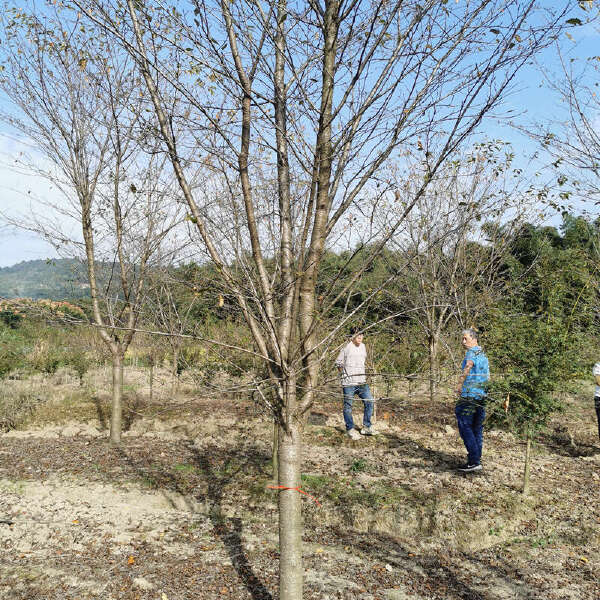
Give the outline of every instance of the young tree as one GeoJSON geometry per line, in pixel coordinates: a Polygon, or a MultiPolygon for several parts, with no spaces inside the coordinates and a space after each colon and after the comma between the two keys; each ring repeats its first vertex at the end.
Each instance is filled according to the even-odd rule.
{"type": "Polygon", "coordinates": [[[183,287],[172,269],[164,268],[154,272],[148,286],[144,308],[147,314],[146,321],[152,324],[151,328],[167,333],[167,341],[171,351],[171,372],[175,388],[180,372],[180,351],[186,335],[193,331],[193,317],[196,301],[194,296],[183,299],[177,289],[183,287]]]}
{"type": "Polygon", "coordinates": [[[34,15],[21,8],[7,8],[2,17],[2,69],[0,86],[13,109],[2,113],[3,120],[26,137],[35,147],[37,155],[19,160],[24,167],[49,180],[60,199],[39,199],[30,215],[10,216],[14,225],[40,233],[63,254],[80,259],[86,273],[92,305],[93,321],[112,356],[112,404],[110,426],[110,441],[119,444],[122,424],[123,357],[133,337],[146,278],[153,261],[160,258],[165,239],[178,221],[177,212],[171,201],[172,187],[163,177],[164,155],[158,153],[151,132],[142,119],[144,97],[140,94],[139,79],[126,55],[115,53],[101,31],[87,29],[75,14],[58,6],[34,15]],[[79,225],[79,234],[72,233],[75,225],[79,225]]]}
{"type": "Polygon", "coordinates": [[[335,331],[323,331],[321,324],[333,305],[354,286],[421,197],[448,156],[472,134],[503,95],[518,69],[556,34],[570,3],[557,11],[537,11],[535,1],[479,1],[474,3],[359,1],[329,0],[293,5],[284,0],[237,2],[204,2],[197,0],[176,7],[153,3],[72,0],[81,12],[110,31],[139,65],[156,115],[157,125],[201,242],[251,330],[256,348],[266,364],[276,400],[274,409],[279,425],[280,599],[295,600],[302,596],[301,512],[299,496],[301,431],[305,413],[317,398],[320,366],[335,331]],[[371,234],[372,243],[364,247],[365,258],[337,295],[329,290],[317,298],[316,288],[325,251],[352,237],[348,217],[365,206],[365,197],[387,193],[389,185],[377,191],[373,185],[389,160],[403,159],[408,152],[424,156],[421,182],[395,219],[371,234]],[[206,195],[193,193],[188,168],[201,160],[213,173],[206,195]],[[202,155],[187,150],[198,143],[202,155]],[[185,123],[188,131],[175,131],[185,123]]]}
{"type": "MultiPolygon", "coordinates": [[[[438,355],[443,335],[451,322],[454,329],[474,326],[483,312],[497,301],[506,285],[500,272],[514,232],[530,208],[531,200],[525,189],[521,190],[521,170],[512,166],[514,156],[509,147],[499,141],[477,144],[470,152],[460,155],[441,169],[438,177],[419,199],[404,226],[391,243],[407,266],[407,275],[386,289],[387,297],[397,295],[396,305],[401,301],[418,323],[426,341],[429,363],[429,394],[433,402],[439,375],[438,355]]],[[[411,199],[415,181],[409,177],[401,185],[401,194],[411,199]]]]}
{"type": "Polygon", "coordinates": [[[530,450],[535,434],[546,427],[551,416],[564,408],[556,393],[577,375],[583,361],[582,352],[586,344],[585,338],[595,333],[595,310],[598,300],[596,267],[592,258],[575,247],[568,247],[567,235],[561,237],[555,229],[529,226],[522,228],[521,235],[513,241],[511,250],[516,262],[507,261],[505,276],[510,283],[510,291],[496,308],[490,311],[485,323],[486,334],[485,339],[487,354],[496,374],[490,387],[490,397],[494,400],[491,422],[508,428],[526,439],[526,447],[523,494],[529,493],[530,479],[530,450]],[[509,397],[510,403],[506,412],[498,408],[509,397]]]}

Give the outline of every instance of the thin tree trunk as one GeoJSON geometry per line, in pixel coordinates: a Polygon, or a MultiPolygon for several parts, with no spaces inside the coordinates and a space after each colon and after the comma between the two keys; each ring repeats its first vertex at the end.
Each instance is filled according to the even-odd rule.
{"type": "Polygon", "coordinates": [[[527,496],[529,492],[530,476],[531,450],[531,434],[528,430],[527,434],[527,438],[525,458],[525,462],[523,483],[522,494],[527,496]]]}
{"type": "Polygon", "coordinates": [[[175,346],[173,349],[172,369],[172,373],[173,377],[177,378],[178,370],[178,365],[179,355],[178,350],[175,346]]]}
{"type": "Polygon", "coordinates": [[[278,458],[279,428],[279,424],[276,417],[274,417],[273,422],[273,435],[272,458],[272,481],[273,485],[279,485],[279,471],[278,458]]]}
{"type": "Polygon", "coordinates": [[[429,389],[430,401],[433,402],[435,397],[436,386],[437,368],[437,339],[432,334],[429,338],[429,389]]]}
{"type": "Polygon", "coordinates": [[[122,420],[122,399],[123,377],[123,363],[122,356],[118,353],[114,353],[112,359],[112,401],[110,427],[110,442],[117,445],[121,443],[122,420]]]}
{"type": "MultiPolygon", "coordinates": [[[[301,494],[295,489],[281,489],[279,493],[279,526],[280,560],[279,600],[302,600],[303,579],[302,544],[301,494]]],[[[300,426],[292,417],[288,423],[287,429],[279,426],[278,461],[279,485],[291,488],[297,488],[300,484],[300,464],[301,442],[300,426]]]]}
{"type": "Polygon", "coordinates": [[[172,374],[173,381],[173,385],[172,390],[174,394],[178,392],[179,376],[178,370],[179,356],[179,349],[176,347],[174,347],[173,350],[172,374]]]}
{"type": "Polygon", "coordinates": [[[372,418],[371,419],[372,425],[375,425],[377,421],[377,391],[374,383],[372,383],[370,387],[372,396],[373,408],[372,418]]]}
{"type": "Polygon", "coordinates": [[[150,402],[154,401],[153,400],[153,391],[154,369],[154,361],[155,360],[151,359],[149,377],[149,392],[150,402]]]}

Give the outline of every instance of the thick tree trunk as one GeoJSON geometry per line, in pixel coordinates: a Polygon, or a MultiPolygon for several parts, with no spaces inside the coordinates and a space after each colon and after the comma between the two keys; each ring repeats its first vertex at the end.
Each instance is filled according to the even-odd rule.
{"type": "Polygon", "coordinates": [[[524,475],[522,493],[524,495],[528,495],[529,491],[530,475],[531,451],[531,435],[528,431],[527,438],[525,458],[524,475]]]}
{"type": "MultiPolygon", "coordinates": [[[[296,489],[282,489],[279,493],[279,527],[280,561],[279,600],[302,600],[303,580],[302,544],[301,495],[296,489]]],[[[287,429],[279,426],[278,439],[278,459],[279,485],[291,488],[300,486],[301,477],[300,471],[301,436],[299,424],[292,418],[288,424],[287,429]]]]}
{"type": "Polygon", "coordinates": [[[116,353],[112,355],[112,400],[110,426],[110,442],[117,445],[121,443],[122,420],[122,400],[123,378],[123,358],[120,354],[116,353]]]}

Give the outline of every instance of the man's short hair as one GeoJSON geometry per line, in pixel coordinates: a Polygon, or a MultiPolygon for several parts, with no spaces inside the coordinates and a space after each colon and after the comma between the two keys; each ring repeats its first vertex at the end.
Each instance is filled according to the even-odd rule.
{"type": "Polygon", "coordinates": [[[469,328],[464,330],[463,330],[462,334],[465,335],[465,334],[477,341],[478,341],[479,336],[478,332],[474,329],[473,328],[469,328]]]}
{"type": "Polygon", "coordinates": [[[354,337],[360,333],[362,333],[361,329],[359,327],[353,326],[354,327],[350,327],[349,332],[350,336],[353,337],[354,337]]]}

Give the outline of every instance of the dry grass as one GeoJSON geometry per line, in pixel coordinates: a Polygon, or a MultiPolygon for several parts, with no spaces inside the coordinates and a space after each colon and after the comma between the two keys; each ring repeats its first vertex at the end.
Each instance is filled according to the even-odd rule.
{"type": "MultiPolygon", "coordinates": [[[[311,598],[321,598],[335,588],[338,575],[350,568],[353,582],[361,572],[369,574],[364,587],[391,589],[400,582],[398,573],[430,587],[433,591],[421,598],[480,598],[488,600],[569,598],[584,600],[599,598],[600,543],[599,512],[597,505],[599,450],[596,440],[595,417],[588,387],[584,386],[568,400],[566,412],[557,416],[549,431],[538,438],[533,454],[532,493],[526,498],[520,493],[523,451],[522,441],[505,432],[485,432],[484,473],[465,476],[455,473],[454,466],[463,459],[463,446],[455,430],[451,400],[438,400],[432,405],[424,394],[407,397],[401,388],[394,395],[404,398],[379,410],[387,415],[383,435],[353,443],[342,432],[339,400],[322,402],[318,409],[326,424],[307,426],[304,437],[302,488],[321,502],[321,508],[308,498],[304,502],[307,571],[311,598]],[[483,581],[461,588],[469,572],[483,581]],[[582,575],[574,582],[562,576],[568,572],[582,575]],[[356,572],[350,565],[349,558],[356,558],[356,572]],[[395,576],[384,568],[392,564],[395,576]]],[[[157,373],[154,400],[150,402],[146,370],[126,370],[126,409],[129,430],[122,452],[108,452],[102,441],[64,435],[59,443],[48,439],[42,449],[12,440],[11,454],[22,448],[23,456],[10,476],[14,481],[34,477],[36,465],[49,457],[43,473],[55,471],[83,482],[98,481],[172,496],[175,504],[191,497],[198,508],[189,524],[173,523],[193,536],[198,523],[210,522],[216,533],[205,532],[201,547],[228,549],[227,532],[242,523],[245,531],[251,531],[257,550],[247,556],[263,565],[255,571],[262,579],[276,556],[276,492],[269,490],[271,423],[248,402],[210,397],[201,399],[193,396],[193,381],[183,379],[175,392],[169,372],[157,373]],[[62,450],[62,460],[52,456],[62,450]]],[[[76,377],[60,372],[48,380],[37,379],[6,383],[13,391],[46,396],[20,427],[92,421],[100,428],[108,413],[109,394],[94,395],[93,389],[108,389],[110,371],[102,369],[89,373],[82,388],[76,377]]],[[[359,424],[361,407],[357,402],[355,418],[359,424]]],[[[171,568],[165,564],[159,571],[167,574],[171,568]]]]}

